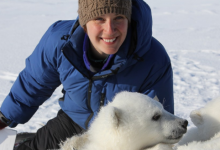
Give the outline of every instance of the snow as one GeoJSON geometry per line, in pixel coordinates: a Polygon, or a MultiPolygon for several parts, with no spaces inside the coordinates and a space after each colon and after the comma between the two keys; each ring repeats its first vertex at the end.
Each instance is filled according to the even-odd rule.
{"type": "MultiPolygon", "coordinates": [[[[190,121],[189,127],[194,126],[190,120],[189,113],[193,110],[202,107],[210,100],[220,95],[220,8],[220,0],[186,0],[182,1],[178,0],[168,0],[164,1],[154,0],[145,0],[150,6],[152,10],[153,20],[153,36],[157,38],[165,47],[171,59],[173,68],[174,80],[175,114],[190,121]]],[[[0,106],[9,91],[19,73],[25,66],[25,60],[32,52],[39,41],[43,34],[52,23],[58,20],[76,19],[77,15],[77,0],[64,0],[66,1],[57,0],[0,0],[0,46],[1,44],[0,53],[0,106]]],[[[50,119],[56,116],[57,112],[60,108],[58,104],[58,98],[62,96],[61,91],[62,87],[58,87],[50,99],[43,104],[29,122],[23,125],[18,125],[15,129],[19,132],[34,132],[43,125],[50,119]]]]}

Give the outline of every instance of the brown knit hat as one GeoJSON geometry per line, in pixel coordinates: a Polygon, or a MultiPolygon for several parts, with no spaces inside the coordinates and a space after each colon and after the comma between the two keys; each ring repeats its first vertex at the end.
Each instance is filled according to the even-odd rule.
{"type": "Polygon", "coordinates": [[[103,14],[111,13],[122,14],[126,16],[129,22],[130,22],[131,18],[132,6],[132,0],[78,0],[78,6],[79,22],[82,27],[89,21],[93,19],[95,17],[99,16],[103,14]]]}

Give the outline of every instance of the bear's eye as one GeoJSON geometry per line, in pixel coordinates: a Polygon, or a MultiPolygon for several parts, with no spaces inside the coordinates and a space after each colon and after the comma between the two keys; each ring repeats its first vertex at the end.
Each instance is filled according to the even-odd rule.
{"type": "Polygon", "coordinates": [[[155,114],[152,118],[152,120],[156,121],[160,119],[161,115],[159,114],[155,114]]]}

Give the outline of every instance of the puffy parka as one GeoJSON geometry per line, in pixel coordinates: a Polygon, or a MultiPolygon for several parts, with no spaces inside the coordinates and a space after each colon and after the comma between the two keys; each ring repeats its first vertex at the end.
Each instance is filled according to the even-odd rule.
{"type": "Polygon", "coordinates": [[[167,111],[174,113],[173,94],[173,80],[171,64],[170,60],[164,48],[152,35],[152,20],[151,11],[148,5],[142,0],[132,0],[132,20],[129,26],[127,36],[124,42],[114,57],[110,65],[106,70],[100,71],[92,75],[85,65],[83,58],[83,43],[85,35],[83,28],[78,23],[78,19],[74,20],[60,21],[55,22],[46,32],[33,52],[26,60],[26,65],[25,70],[21,71],[10,92],[2,104],[1,111],[5,117],[12,121],[9,127],[14,127],[18,124],[26,123],[43,103],[49,98],[57,87],[62,83],[64,91],[64,98],[58,102],[63,111],[75,122],[83,128],[87,129],[93,119],[99,111],[100,107],[112,100],[116,93],[123,91],[131,91],[146,94],[153,98],[157,97],[167,111]]]}

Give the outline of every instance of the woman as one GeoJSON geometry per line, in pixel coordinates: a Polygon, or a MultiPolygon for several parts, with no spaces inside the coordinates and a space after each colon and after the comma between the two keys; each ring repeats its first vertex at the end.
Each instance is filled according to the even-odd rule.
{"type": "Polygon", "coordinates": [[[173,98],[173,84],[171,62],[164,48],[156,39],[152,37],[152,19],[150,9],[146,3],[142,0],[79,0],[79,6],[78,10],[79,18],[75,20],[65,21],[59,21],[53,24],[44,35],[34,51],[26,60],[26,68],[20,73],[9,94],[4,101],[1,107],[2,118],[0,126],[3,128],[8,125],[13,128],[19,123],[23,124],[29,120],[37,110],[40,105],[51,96],[54,90],[62,83],[64,96],[58,101],[61,108],[56,117],[48,122],[45,126],[38,130],[35,137],[19,146],[18,149],[54,149],[59,148],[59,143],[69,137],[87,130],[100,108],[113,98],[115,94],[121,91],[125,91],[140,92],[158,100],[162,103],[167,111],[174,113],[173,98]]]}

